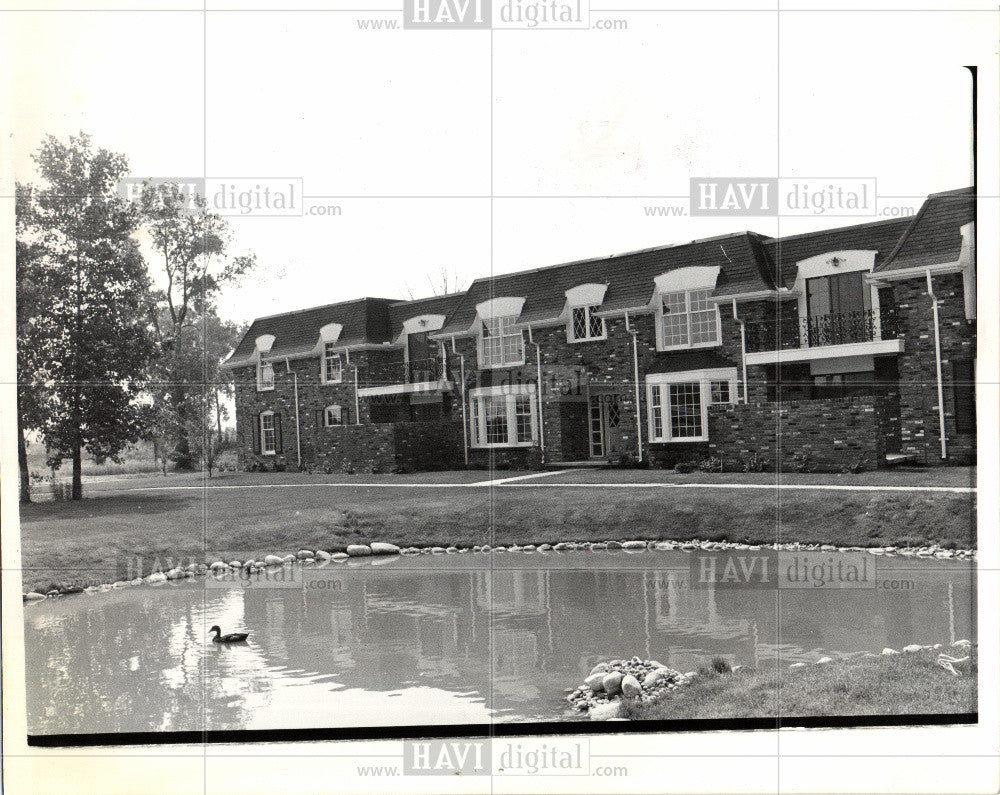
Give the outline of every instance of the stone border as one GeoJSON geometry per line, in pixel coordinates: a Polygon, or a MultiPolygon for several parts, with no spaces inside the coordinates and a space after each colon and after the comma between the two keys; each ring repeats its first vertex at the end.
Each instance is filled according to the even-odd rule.
{"type": "Polygon", "coordinates": [[[336,552],[301,550],[296,554],[266,555],[262,560],[242,561],[215,561],[210,564],[191,564],[127,581],[50,591],[45,594],[30,592],[23,595],[24,604],[29,604],[51,598],[81,593],[105,592],[143,584],[158,584],[209,574],[248,570],[251,574],[267,568],[291,564],[312,565],[344,562],[351,558],[364,558],[378,556],[432,554],[507,553],[622,552],[635,554],[652,551],[708,551],[755,550],[845,552],[865,552],[874,555],[963,560],[977,560],[977,551],[973,549],[952,550],[933,545],[925,547],[847,547],[824,544],[779,543],[771,544],[746,544],[737,542],[694,541],[612,540],[598,542],[566,541],[553,544],[502,545],[494,546],[487,544],[468,547],[412,546],[403,548],[390,543],[351,544],[336,552]]]}
{"type": "MultiPolygon", "coordinates": [[[[697,671],[681,673],[653,660],[643,661],[634,656],[630,661],[614,660],[594,666],[582,685],[570,690],[566,698],[572,708],[596,721],[621,721],[629,720],[621,715],[623,699],[628,698],[653,703],[660,701],[670,692],[690,684],[702,675],[697,671]],[[617,673],[630,666],[646,672],[643,679],[617,673]],[[625,685],[631,679],[630,688],[625,685]]],[[[875,658],[881,656],[895,656],[930,650],[941,651],[936,664],[956,676],[962,675],[952,666],[969,659],[968,655],[959,659],[945,653],[943,643],[931,645],[910,644],[902,648],[902,652],[889,648],[882,649],[881,655],[871,652],[849,655],[841,659],[862,656],[875,658]]],[[[790,664],[788,670],[796,670],[817,665],[831,664],[839,661],[825,655],[812,663],[798,662],[790,664]]],[[[965,638],[951,643],[949,649],[968,650],[977,645],[965,638]]],[[[735,665],[728,673],[735,674],[744,669],[743,665],[735,665]]]]}

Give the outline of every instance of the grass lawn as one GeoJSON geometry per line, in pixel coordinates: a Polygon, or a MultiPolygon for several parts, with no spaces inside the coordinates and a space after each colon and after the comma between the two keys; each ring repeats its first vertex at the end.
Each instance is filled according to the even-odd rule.
{"type": "Polygon", "coordinates": [[[670,692],[660,700],[644,705],[626,703],[624,715],[633,719],[673,719],[922,714],[967,713],[977,712],[977,651],[975,647],[966,650],[947,647],[940,650],[954,657],[972,656],[969,661],[954,664],[962,676],[956,676],[935,664],[939,651],[928,650],[895,656],[862,656],[791,670],[785,665],[701,676],[689,685],[670,692]]]}
{"type": "MultiPolygon", "coordinates": [[[[21,505],[23,590],[44,590],[54,584],[88,584],[122,578],[122,559],[140,556],[146,574],[155,560],[260,559],[266,554],[292,552],[300,548],[338,550],[351,543],[385,541],[403,545],[472,545],[620,539],[699,539],[770,543],[781,540],[856,546],[916,546],[934,543],[955,548],[975,547],[975,495],[940,492],[897,492],[794,490],[761,490],[561,487],[533,488],[527,485],[621,476],[618,472],[576,472],[490,488],[443,484],[473,484],[490,478],[486,471],[390,476],[225,473],[207,481],[196,475],[148,476],[123,480],[95,479],[85,482],[85,500],[21,505]]],[[[919,473],[897,473],[899,486],[935,485],[959,471],[933,470],[919,473]]],[[[851,476],[801,476],[820,481],[856,485],[880,484],[891,474],[878,472],[851,476]]],[[[732,482],[733,475],[684,475],[643,473],[693,483],[732,482]]],[[[504,471],[499,478],[525,474],[504,471]]],[[[971,470],[961,470],[967,484],[971,470]]]]}

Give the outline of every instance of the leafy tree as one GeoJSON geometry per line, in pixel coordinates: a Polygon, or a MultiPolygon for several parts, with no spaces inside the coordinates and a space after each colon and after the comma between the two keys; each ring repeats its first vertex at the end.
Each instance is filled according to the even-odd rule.
{"type": "Polygon", "coordinates": [[[16,239],[15,244],[16,292],[17,386],[18,426],[17,430],[20,497],[22,503],[30,502],[30,474],[28,466],[26,434],[41,427],[44,385],[38,376],[45,371],[42,366],[44,345],[37,319],[42,312],[46,287],[46,273],[43,265],[44,248],[37,242],[29,239],[31,220],[32,196],[30,187],[18,183],[15,188],[16,239]]]}
{"type": "Polygon", "coordinates": [[[224,327],[216,316],[215,301],[221,288],[240,279],[256,266],[256,258],[251,254],[225,260],[232,234],[224,218],[208,210],[204,198],[189,193],[172,183],[153,185],[146,183],[139,199],[139,210],[157,255],[154,261],[161,262],[166,288],[151,292],[147,309],[162,351],[153,376],[160,384],[159,399],[176,413],[172,427],[175,447],[172,457],[179,468],[192,468],[198,456],[191,448],[189,433],[193,421],[199,427],[202,420],[198,401],[189,400],[190,395],[205,393],[205,386],[222,383],[217,364],[233,344],[229,337],[234,329],[224,327]]]}
{"type": "Polygon", "coordinates": [[[34,156],[43,184],[36,188],[23,188],[17,196],[24,205],[18,237],[21,242],[19,263],[32,280],[20,326],[25,329],[25,346],[19,376],[26,389],[19,391],[19,417],[32,424],[37,423],[48,449],[50,466],[57,467],[67,458],[72,462],[72,499],[82,499],[82,452],[120,462],[120,453],[139,438],[141,427],[137,401],[154,347],[144,309],[148,284],[147,267],[132,236],[138,230],[136,209],[116,196],[116,187],[129,170],[124,155],[93,147],[89,136],[82,133],[64,142],[49,135],[34,156]],[[26,390],[35,389],[29,401],[26,390]]]}

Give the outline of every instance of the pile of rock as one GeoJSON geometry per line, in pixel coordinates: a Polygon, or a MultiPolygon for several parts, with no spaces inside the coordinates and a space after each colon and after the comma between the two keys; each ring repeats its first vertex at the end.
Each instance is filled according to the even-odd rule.
{"type": "Polygon", "coordinates": [[[669,668],[654,660],[642,660],[638,657],[633,657],[629,660],[614,660],[596,665],[581,685],[570,693],[566,698],[577,711],[591,711],[622,699],[649,702],[669,691],[689,683],[691,676],[669,668]]]}

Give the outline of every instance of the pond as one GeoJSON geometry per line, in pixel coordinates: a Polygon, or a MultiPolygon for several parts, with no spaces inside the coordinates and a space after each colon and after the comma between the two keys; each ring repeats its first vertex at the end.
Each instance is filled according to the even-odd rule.
{"type": "Polygon", "coordinates": [[[202,578],[49,600],[25,607],[28,728],[30,734],[416,725],[569,718],[564,691],[577,685],[598,661],[636,655],[687,672],[719,656],[736,665],[788,664],[906,645],[975,640],[975,569],[969,561],[878,558],[878,588],[757,589],[694,583],[689,552],[473,554],[366,559],[321,567],[287,567],[289,582],[245,585],[202,578]],[[250,643],[229,647],[210,643],[207,628],[250,631],[250,643]]]}

